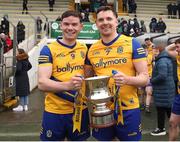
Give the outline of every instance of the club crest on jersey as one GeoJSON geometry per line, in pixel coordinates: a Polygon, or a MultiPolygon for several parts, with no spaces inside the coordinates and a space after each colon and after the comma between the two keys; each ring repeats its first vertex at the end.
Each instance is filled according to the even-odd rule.
{"type": "Polygon", "coordinates": [[[117,53],[123,53],[123,47],[119,46],[117,49],[117,53]]]}
{"type": "Polygon", "coordinates": [[[113,49],[111,47],[107,47],[105,50],[107,56],[111,51],[113,49]]]}
{"type": "Polygon", "coordinates": [[[82,50],[80,53],[82,58],[84,59],[85,58],[85,54],[82,50]]]}

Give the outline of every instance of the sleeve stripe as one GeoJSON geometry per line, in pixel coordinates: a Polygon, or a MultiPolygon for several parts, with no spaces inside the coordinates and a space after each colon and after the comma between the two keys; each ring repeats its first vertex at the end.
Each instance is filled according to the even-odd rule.
{"type": "Polygon", "coordinates": [[[47,59],[50,57],[41,57],[41,56],[38,58],[47,59]]]}
{"type": "Polygon", "coordinates": [[[48,59],[38,59],[38,61],[48,61],[48,59]]]}
{"type": "Polygon", "coordinates": [[[43,63],[41,64],[37,65],[39,66],[51,66],[53,64],[49,63],[43,63]]]}
{"type": "Polygon", "coordinates": [[[146,61],[148,59],[144,58],[141,58],[137,59],[133,59],[133,62],[146,61]]]}
{"type": "Polygon", "coordinates": [[[141,53],[138,52],[139,55],[144,54],[145,54],[145,52],[141,52],[141,53]]]}
{"type": "Polygon", "coordinates": [[[139,50],[137,50],[138,52],[143,51],[145,50],[143,49],[139,50]]]}

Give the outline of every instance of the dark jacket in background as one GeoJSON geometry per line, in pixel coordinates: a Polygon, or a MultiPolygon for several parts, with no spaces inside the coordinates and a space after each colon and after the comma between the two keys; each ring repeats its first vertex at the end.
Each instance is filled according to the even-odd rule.
{"type": "Polygon", "coordinates": [[[166,25],[164,21],[159,21],[157,24],[157,32],[160,33],[164,33],[164,32],[166,29],[166,25]]]}
{"type": "Polygon", "coordinates": [[[24,53],[25,54],[21,54],[17,56],[16,71],[15,75],[16,87],[16,96],[26,96],[30,94],[29,78],[28,77],[27,71],[29,71],[32,67],[32,66],[28,59],[28,55],[24,53]]]}
{"type": "Polygon", "coordinates": [[[173,66],[172,59],[168,54],[166,51],[162,51],[157,57],[155,61],[155,65],[153,69],[151,82],[152,84],[153,90],[154,102],[157,108],[158,107],[162,107],[169,108],[173,105],[172,104],[174,98],[175,92],[175,86],[173,72],[173,66]]]}
{"type": "Polygon", "coordinates": [[[18,21],[17,28],[17,39],[18,43],[22,42],[25,38],[25,25],[23,23],[19,22],[18,21]]]}
{"type": "Polygon", "coordinates": [[[7,19],[3,17],[1,21],[1,32],[2,32],[7,35],[9,35],[9,22],[10,21],[6,20],[7,19]]]}

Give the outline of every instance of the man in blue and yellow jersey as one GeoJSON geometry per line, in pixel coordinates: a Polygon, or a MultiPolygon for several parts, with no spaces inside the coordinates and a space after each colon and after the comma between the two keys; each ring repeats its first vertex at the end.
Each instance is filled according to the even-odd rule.
{"type": "Polygon", "coordinates": [[[154,44],[152,42],[150,38],[145,38],[144,42],[145,40],[145,44],[147,48],[149,54],[153,55],[154,44]]]}
{"type": "Polygon", "coordinates": [[[67,11],[62,14],[61,20],[60,27],[63,33],[63,39],[57,38],[57,40],[46,46],[41,50],[39,59],[38,84],[39,89],[46,93],[45,104],[45,110],[43,116],[42,125],[42,129],[40,135],[41,141],[60,141],[65,139],[70,140],[78,140],[76,141],[86,140],[90,135],[88,124],[89,124],[88,113],[83,99],[84,92],[82,87],[82,83],[84,74],[84,65],[87,49],[86,45],[79,43],[76,39],[79,33],[83,26],[81,22],[81,18],[78,12],[72,11],[67,11]]]}
{"type": "MultiPolygon", "coordinates": [[[[178,52],[177,61],[177,70],[178,84],[177,86],[178,94],[176,95],[175,96],[173,104],[170,118],[169,123],[169,141],[176,141],[177,138],[179,134],[179,130],[180,118],[180,38],[176,40],[174,46],[177,46],[176,47],[176,51],[178,52]]],[[[171,50],[173,47],[173,46],[169,46],[169,49],[167,50],[171,50]]]]}
{"type": "MultiPolygon", "coordinates": [[[[153,52],[155,49],[153,44],[150,39],[151,38],[146,38],[145,41],[146,47],[145,49],[147,58],[148,72],[149,78],[150,80],[152,76],[153,60],[154,59],[155,59],[154,55],[152,54],[155,52],[153,52]]],[[[145,88],[146,95],[145,104],[145,112],[150,113],[150,106],[152,95],[152,86],[150,82],[145,88]]]]}
{"type": "Polygon", "coordinates": [[[99,76],[104,75],[112,76],[112,72],[116,71],[117,73],[110,79],[109,83],[109,87],[112,94],[113,95],[115,91],[113,88],[120,87],[119,96],[119,101],[120,106],[118,111],[123,111],[123,113],[119,113],[117,117],[117,124],[111,127],[95,129],[93,131],[93,135],[96,139],[105,141],[112,140],[116,137],[121,141],[136,141],[141,140],[141,120],[140,115],[139,102],[137,94],[137,87],[141,86],[145,86],[148,82],[148,76],[146,56],[144,50],[136,39],[131,37],[128,37],[124,35],[119,35],[116,31],[118,23],[117,15],[110,7],[104,6],[97,9],[97,14],[96,25],[100,32],[101,36],[101,40],[98,41],[91,46],[88,52],[87,57],[85,69],[86,76],[91,76],[95,75],[99,76]]]}

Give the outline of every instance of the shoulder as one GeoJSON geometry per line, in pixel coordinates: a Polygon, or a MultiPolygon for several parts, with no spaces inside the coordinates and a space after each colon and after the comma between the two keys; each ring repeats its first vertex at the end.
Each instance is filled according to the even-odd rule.
{"type": "Polygon", "coordinates": [[[92,49],[97,47],[101,45],[102,45],[102,40],[101,39],[97,41],[90,46],[89,50],[93,50],[92,49]]]}
{"type": "Polygon", "coordinates": [[[76,42],[78,47],[81,48],[87,49],[87,47],[85,43],[77,41],[78,42],[76,42]]]}

